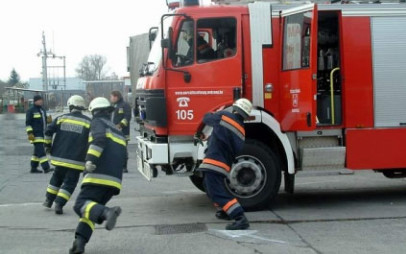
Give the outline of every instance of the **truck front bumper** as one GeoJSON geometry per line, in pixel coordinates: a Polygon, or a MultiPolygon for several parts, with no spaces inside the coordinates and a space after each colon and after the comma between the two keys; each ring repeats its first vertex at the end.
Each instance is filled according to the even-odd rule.
{"type": "Polygon", "coordinates": [[[149,141],[149,140],[139,136],[137,139],[137,153],[136,151],[137,159],[137,169],[146,179],[150,181],[153,176],[153,168],[158,165],[165,165],[169,163],[169,157],[168,159],[169,152],[168,143],[156,143],[149,141]]]}

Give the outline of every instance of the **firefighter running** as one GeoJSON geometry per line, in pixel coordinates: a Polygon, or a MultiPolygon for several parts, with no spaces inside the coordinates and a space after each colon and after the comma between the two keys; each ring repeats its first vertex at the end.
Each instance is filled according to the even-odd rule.
{"type": "Polygon", "coordinates": [[[80,178],[80,174],[85,168],[85,158],[87,150],[87,146],[90,129],[90,118],[82,114],[82,110],[86,110],[86,104],[84,98],[77,95],[70,97],[67,104],[69,108],[70,112],[57,118],[49,125],[45,134],[46,151],[51,153],[51,164],[55,166],[55,170],[47,188],[46,196],[46,200],[43,205],[50,209],[55,201],[55,214],[63,214],[63,208],[69,200],[75,189],[80,178]],[[51,141],[54,135],[53,142],[51,141]]]}
{"type": "Polygon", "coordinates": [[[44,146],[45,139],[44,138],[44,133],[48,123],[49,123],[53,120],[49,117],[47,117],[46,111],[42,107],[43,103],[43,99],[40,95],[34,96],[34,105],[27,111],[26,116],[26,131],[28,136],[28,140],[32,143],[34,147],[34,151],[31,160],[31,173],[42,173],[37,169],[40,164],[45,174],[52,171],[49,164],[48,158],[47,158],[44,146]]]}
{"type": "Polygon", "coordinates": [[[84,253],[85,246],[90,239],[96,223],[101,224],[106,221],[105,228],[110,231],[115,227],[116,221],[121,212],[121,207],[116,207],[110,208],[105,206],[108,201],[115,195],[119,194],[121,189],[122,173],[126,158],[126,140],[122,133],[110,120],[111,114],[113,108],[107,99],[98,97],[89,104],[89,109],[93,116],[90,128],[89,146],[86,157],[85,170],[85,175],[82,183],[81,190],[74,206],[74,210],[80,218],[75,234],[75,239],[69,253],[73,254],[84,253]]]}
{"type": "Polygon", "coordinates": [[[226,226],[226,230],[243,230],[249,228],[249,223],[247,218],[245,217],[243,209],[235,197],[228,192],[225,185],[225,178],[228,176],[236,156],[242,149],[244,144],[245,138],[244,119],[247,119],[252,109],[252,105],[250,101],[246,99],[239,99],[233,105],[233,112],[224,111],[219,111],[215,113],[209,113],[205,115],[203,120],[206,125],[213,127],[212,133],[208,141],[208,147],[203,161],[198,170],[204,173],[204,185],[207,195],[218,209],[216,216],[218,219],[235,220],[233,223],[226,226]]]}
{"type": "MultiPolygon", "coordinates": [[[[112,114],[112,121],[116,126],[116,127],[122,131],[127,141],[127,146],[130,139],[130,123],[132,115],[131,114],[131,106],[127,103],[125,102],[121,93],[122,92],[116,91],[112,91],[110,97],[110,101],[114,106],[114,110],[112,114]]],[[[128,150],[126,154],[127,155],[126,160],[124,167],[123,172],[127,173],[128,171],[127,167],[128,159],[128,150]]]]}

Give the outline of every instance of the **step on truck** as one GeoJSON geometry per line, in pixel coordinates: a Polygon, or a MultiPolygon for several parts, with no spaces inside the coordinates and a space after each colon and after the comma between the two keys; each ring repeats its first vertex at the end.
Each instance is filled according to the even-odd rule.
{"type": "Polygon", "coordinates": [[[135,111],[140,127],[140,134],[137,138],[137,168],[149,180],[162,171],[168,175],[181,173],[190,175],[190,179],[196,187],[204,191],[201,176],[194,173],[204,157],[205,144],[199,144],[194,138],[194,133],[211,131],[201,122],[204,114],[224,107],[229,109],[235,99],[242,97],[252,100],[255,109],[246,123],[246,145],[236,159],[227,182],[227,188],[247,208],[260,208],[269,205],[278,193],[283,178],[286,193],[294,193],[295,173],[308,170],[348,169],[355,170],[372,170],[390,178],[406,177],[406,4],[305,4],[297,6],[287,6],[275,5],[268,2],[256,2],[243,5],[221,5],[200,6],[198,1],[181,1],[181,6],[162,16],[160,27],[150,30],[152,43],[148,62],[144,64],[135,91],[135,111]]]}

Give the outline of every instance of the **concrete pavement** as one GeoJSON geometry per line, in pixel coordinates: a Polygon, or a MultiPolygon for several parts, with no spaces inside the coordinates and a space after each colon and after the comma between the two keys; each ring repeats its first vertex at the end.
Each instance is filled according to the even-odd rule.
{"type": "MultiPolygon", "coordinates": [[[[275,203],[267,210],[247,214],[252,223],[251,230],[236,232],[223,231],[226,222],[215,220],[214,210],[206,196],[198,190],[184,177],[161,175],[149,183],[135,170],[134,145],[130,147],[130,173],[124,176],[123,190],[120,196],[113,198],[110,205],[120,205],[123,209],[115,230],[108,232],[98,225],[85,253],[177,253],[231,253],[235,254],[256,253],[397,253],[406,253],[406,181],[402,179],[386,179],[381,174],[370,172],[357,172],[353,175],[340,175],[336,172],[305,172],[298,175],[295,195],[281,193],[275,203]]],[[[11,118],[0,117],[0,253],[68,253],[78,219],[72,208],[77,191],[65,209],[65,214],[57,217],[53,211],[42,208],[46,186],[51,175],[29,175],[29,161],[31,154],[31,147],[26,140],[23,117],[11,118]]]]}

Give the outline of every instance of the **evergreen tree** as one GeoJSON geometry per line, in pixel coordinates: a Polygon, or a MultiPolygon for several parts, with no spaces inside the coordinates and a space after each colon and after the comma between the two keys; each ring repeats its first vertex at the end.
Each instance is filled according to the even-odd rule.
{"type": "Polygon", "coordinates": [[[19,75],[14,68],[13,69],[10,74],[9,80],[8,81],[8,85],[13,86],[18,85],[16,84],[20,84],[20,77],[19,75]]]}

